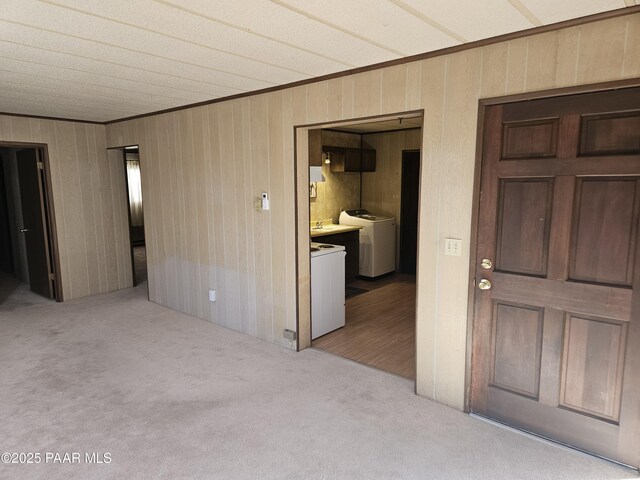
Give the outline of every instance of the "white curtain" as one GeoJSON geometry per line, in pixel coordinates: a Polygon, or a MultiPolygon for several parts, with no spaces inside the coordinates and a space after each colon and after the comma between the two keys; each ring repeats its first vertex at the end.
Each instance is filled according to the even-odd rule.
{"type": "Polygon", "coordinates": [[[126,163],[127,169],[129,196],[131,219],[132,226],[143,226],[143,213],[142,192],[140,170],[140,165],[138,160],[131,160],[127,159],[126,163]]]}

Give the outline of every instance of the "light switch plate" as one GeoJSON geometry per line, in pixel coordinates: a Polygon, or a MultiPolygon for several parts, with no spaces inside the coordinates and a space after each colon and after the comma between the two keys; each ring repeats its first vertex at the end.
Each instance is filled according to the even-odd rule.
{"type": "Polygon", "coordinates": [[[444,254],[448,256],[461,256],[462,244],[462,239],[445,238],[445,249],[444,254]]]}

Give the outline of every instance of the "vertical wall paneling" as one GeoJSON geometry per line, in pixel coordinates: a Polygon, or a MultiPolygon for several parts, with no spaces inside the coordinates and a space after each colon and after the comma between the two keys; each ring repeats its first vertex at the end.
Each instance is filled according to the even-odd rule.
{"type": "Polygon", "coordinates": [[[235,209],[234,221],[238,239],[236,247],[237,262],[238,262],[236,275],[238,288],[239,302],[236,322],[238,330],[247,331],[252,322],[248,321],[250,317],[249,300],[247,290],[249,260],[247,239],[248,235],[248,223],[251,213],[251,192],[247,189],[246,182],[247,173],[245,169],[245,147],[243,129],[243,108],[242,101],[234,101],[232,106],[233,150],[232,164],[235,189],[234,195],[235,209]]]}
{"type": "Polygon", "coordinates": [[[488,98],[506,95],[506,89],[507,69],[485,68],[485,65],[507,64],[509,52],[509,43],[496,43],[483,48],[481,90],[480,94],[481,98],[488,98]]]}
{"type": "MultiPolygon", "coordinates": [[[[257,296],[256,301],[257,332],[259,337],[273,341],[273,306],[274,300],[272,294],[273,290],[271,257],[273,253],[271,238],[273,217],[279,213],[273,208],[268,211],[255,210],[254,215],[254,230],[257,296]]],[[[269,162],[269,111],[268,96],[263,95],[249,98],[250,112],[250,127],[252,167],[251,174],[254,191],[253,195],[256,199],[260,198],[261,192],[269,192],[269,182],[271,166],[269,162]]]]}
{"type": "Polygon", "coordinates": [[[222,223],[218,223],[224,233],[221,239],[224,245],[223,250],[224,273],[225,281],[226,303],[225,318],[227,326],[239,330],[241,326],[241,321],[239,308],[240,296],[238,243],[238,230],[237,226],[238,208],[236,182],[234,127],[234,111],[232,103],[228,102],[219,106],[218,115],[220,134],[220,168],[222,183],[222,198],[223,218],[222,223]]]}
{"type": "Polygon", "coordinates": [[[400,112],[406,110],[406,102],[407,74],[408,68],[407,64],[403,64],[386,69],[382,73],[382,80],[381,91],[386,93],[383,95],[381,94],[382,105],[381,106],[381,111],[386,112],[400,112]]]}
{"type": "Polygon", "coordinates": [[[575,85],[577,81],[577,71],[580,40],[580,29],[565,29],[556,32],[557,40],[556,51],[557,49],[555,80],[555,87],[561,87],[571,85],[575,85]]]}
{"type": "Polygon", "coordinates": [[[0,141],[43,144],[47,147],[57,238],[60,260],[60,276],[65,300],[127,287],[131,285],[131,277],[118,273],[130,268],[130,256],[121,251],[122,242],[128,242],[128,232],[117,228],[122,219],[127,220],[126,202],[114,194],[124,183],[124,168],[122,164],[119,175],[112,171],[111,158],[107,153],[106,127],[100,125],[42,119],[0,115],[0,141]]]}
{"type": "MultiPolygon", "coordinates": [[[[284,220],[285,224],[284,239],[286,256],[284,266],[286,280],[285,284],[286,292],[286,328],[296,331],[297,293],[296,263],[288,260],[293,253],[295,256],[297,243],[296,234],[296,205],[295,186],[296,178],[291,172],[295,172],[294,157],[294,142],[292,113],[292,95],[290,90],[284,90],[282,98],[283,108],[282,113],[283,163],[283,170],[281,174],[283,178],[284,200],[284,220]]],[[[336,82],[338,91],[342,92],[342,81],[336,82]]],[[[341,112],[341,104],[338,102],[337,108],[341,112]]],[[[329,114],[331,114],[331,100],[329,106],[329,114]]],[[[331,93],[331,81],[329,91],[331,93]]]]}
{"type": "Polygon", "coordinates": [[[334,119],[342,119],[343,117],[342,111],[343,103],[343,78],[340,77],[327,81],[327,106],[328,112],[327,118],[334,119]]]}
{"type": "MultiPolygon", "coordinates": [[[[285,169],[283,134],[283,93],[279,91],[268,95],[268,118],[269,128],[268,132],[269,146],[269,186],[270,206],[275,213],[271,219],[271,235],[272,255],[270,260],[272,291],[273,298],[286,299],[286,278],[283,269],[287,261],[287,252],[285,248],[285,244],[282,240],[282,235],[285,231],[286,219],[284,177],[282,173],[285,169]]],[[[274,300],[271,305],[273,318],[272,325],[272,337],[274,342],[278,343],[283,342],[283,331],[286,327],[286,304],[274,300]]],[[[325,82],[321,97],[324,98],[325,112],[326,116],[326,100],[327,86],[325,82]]]]}
{"type": "Polygon", "coordinates": [[[194,160],[194,172],[196,180],[195,193],[197,204],[197,240],[198,252],[197,256],[198,284],[198,316],[202,318],[208,318],[209,307],[208,290],[208,280],[210,264],[208,245],[208,225],[209,219],[208,215],[207,194],[206,163],[199,160],[205,158],[205,138],[208,133],[205,128],[208,118],[206,107],[200,107],[194,110],[193,128],[194,160]]]}
{"type": "Polygon", "coordinates": [[[245,195],[247,207],[245,211],[247,215],[247,236],[246,240],[248,256],[247,257],[247,294],[248,314],[246,330],[254,335],[257,335],[257,325],[258,321],[257,302],[256,255],[256,249],[260,244],[256,242],[255,204],[256,192],[253,180],[252,169],[252,159],[251,155],[252,145],[251,141],[250,104],[249,99],[242,99],[242,121],[245,185],[245,195]]]}
{"type": "Polygon", "coordinates": [[[441,269],[440,264],[439,233],[439,193],[442,183],[437,175],[438,162],[442,155],[443,119],[445,104],[447,57],[439,57],[421,62],[421,92],[420,97],[425,109],[423,125],[423,142],[419,215],[419,233],[417,277],[419,288],[416,300],[416,392],[427,397],[441,399],[437,391],[435,372],[438,367],[435,363],[436,344],[439,337],[436,320],[437,294],[439,283],[438,275],[441,269]],[[430,272],[424,276],[419,272],[430,272]]]}
{"type": "Polygon", "coordinates": [[[420,96],[421,74],[421,70],[422,62],[413,62],[406,65],[407,69],[406,76],[406,86],[405,88],[406,96],[405,100],[406,110],[416,110],[421,108],[420,96]]]}
{"type": "Polygon", "coordinates": [[[637,47],[640,42],[640,18],[637,16],[629,16],[626,20],[626,32],[624,52],[623,63],[623,70],[622,75],[625,77],[633,77],[640,76],[640,51],[637,47]]]}
{"type": "Polygon", "coordinates": [[[382,109],[382,70],[374,70],[370,72],[361,73],[354,76],[354,89],[353,112],[353,117],[363,117],[377,115],[381,113],[382,109]]]}
{"type": "Polygon", "coordinates": [[[526,87],[527,91],[533,91],[543,89],[549,85],[554,85],[558,51],[556,47],[557,43],[558,32],[556,31],[530,37],[528,40],[527,57],[526,61],[527,65],[527,72],[526,87]]]}
{"type": "MultiPolygon", "coordinates": [[[[638,76],[640,15],[634,14],[415,62],[215,104],[203,108],[207,113],[200,128],[197,108],[157,117],[167,141],[167,176],[157,175],[145,187],[151,195],[161,188],[163,235],[152,241],[168,243],[156,250],[157,262],[170,266],[165,280],[151,263],[150,276],[167,284],[167,304],[283,345],[282,328],[294,328],[297,296],[300,346],[307,346],[309,307],[308,213],[306,133],[298,128],[298,145],[293,144],[294,126],[398,112],[409,109],[424,109],[417,309],[417,392],[460,409],[464,406],[467,304],[468,275],[478,99],[638,76]],[[462,257],[444,257],[441,242],[448,237],[463,239],[462,257]],[[200,312],[193,307],[209,287],[218,289],[218,301],[200,312]],[[273,208],[267,212],[257,211],[255,201],[263,190],[270,193],[273,208]],[[202,174],[208,180],[201,186],[196,179],[202,174]],[[299,259],[296,279],[295,247],[299,259]],[[205,268],[192,269],[194,262],[205,268]],[[298,166],[294,169],[294,147],[298,166]]],[[[127,121],[107,126],[109,147],[136,142],[135,121],[127,121]]],[[[8,128],[0,116],[0,133],[8,128]]],[[[153,215],[161,216],[157,204],[153,215]]]]}
{"type": "Polygon", "coordinates": [[[527,65],[527,55],[529,39],[525,37],[513,40],[508,42],[507,78],[507,94],[513,94],[526,91],[526,81],[528,72],[527,65]]]}
{"type": "Polygon", "coordinates": [[[627,31],[627,20],[624,16],[592,24],[585,24],[580,27],[580,41],[578,61],[577,78],[577,83],[592,83],[616,79],[621,77],[622,73],[623,60],[625,52],[625,38],[627,31]],[[607,32],[607,39],[603,41],[602,32],[604,27],[607,32]]]}

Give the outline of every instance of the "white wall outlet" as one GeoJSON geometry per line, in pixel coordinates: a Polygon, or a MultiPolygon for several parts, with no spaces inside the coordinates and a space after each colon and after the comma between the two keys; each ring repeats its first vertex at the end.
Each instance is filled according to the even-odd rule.
{"type": "Polygon", "coordinates": [[[448,256],[461,256],[462,244],[462,239],[445,238],[445,249],[444,254],[448,256]]]}
{"type": "Polygon", "coordinates": [[[210,302],[216,302],[217,297],[216,294],[216,290],[209,290],[208,296],[210,302]]]}

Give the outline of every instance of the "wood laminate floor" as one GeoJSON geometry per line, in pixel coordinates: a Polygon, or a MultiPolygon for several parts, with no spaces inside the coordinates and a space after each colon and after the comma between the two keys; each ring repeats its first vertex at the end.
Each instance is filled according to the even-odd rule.
{"type": "Polygon", "coordinates": [[[319,349],[383,370],[415,380],[415,299],[416,295],[415,276],[396,274],[376,282],[358,281],[348,285],[369,290],[369,291],[346,300],[346,319],[344,327],[314,340],[312,346],[319,349]]]}

